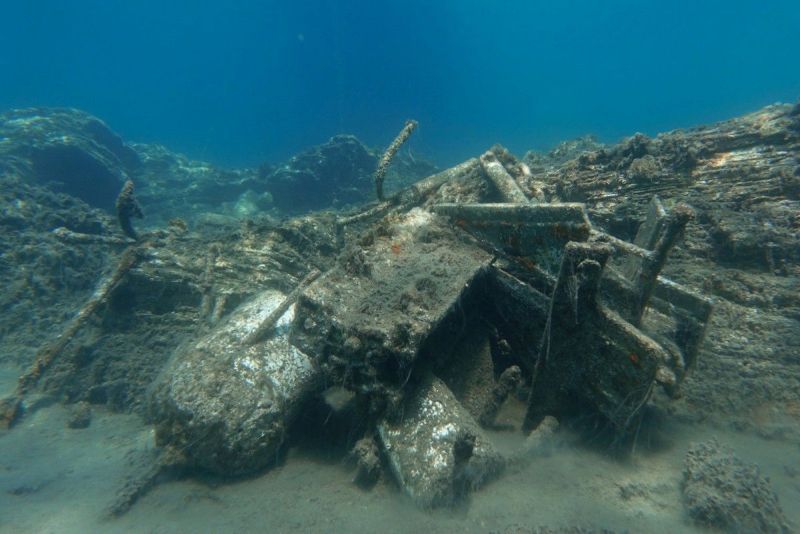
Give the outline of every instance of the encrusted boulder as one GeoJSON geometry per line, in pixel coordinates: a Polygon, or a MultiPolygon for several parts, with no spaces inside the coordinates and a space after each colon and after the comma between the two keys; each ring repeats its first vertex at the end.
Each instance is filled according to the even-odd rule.
{"type": "Polygon", "coordinates": [[[747,464],[734,455],[730,449],[720,445],[716,438],[705,442],[692,445],[687,453],[684,464],[683,494],[689,515],[697,522],[702,525],[727,531],[738,532],[788,533],[790,530],[776,495],[768,479],[764,478],[756,465],[747,464]]]}
{"type": "Polygon", "coordinates": [[[374,194],[371,176],[377,166],[377,158],[353,135],[336,135],[325,143],[307,150],[293,157],[268,177],[268,189],[278,205],[295,212],[324,208],[336,205],[346,205],[371,199],[374,194]]]}
{"type": "Polygon", "coordinates": [[[113,209],[115,199],[123,184],[140,166],[141,162],[137,153],[99,119],[79,110],[64,108],[30,108],[9,111],[0,115],[0,172],[13,174],[33,183],[49,186],[52,190],[65,193],[83,200],[93,206],[108,209],[113,209]]]}

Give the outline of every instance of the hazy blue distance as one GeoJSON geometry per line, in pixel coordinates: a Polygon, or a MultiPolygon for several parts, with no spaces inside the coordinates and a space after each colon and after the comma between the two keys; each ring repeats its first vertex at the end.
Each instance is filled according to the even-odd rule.
{"type": "Polygon", "coordinates": [[[440,164],[455,163],[499,141],[520,155],[528,148],[546,148],[560,140],[591,132],[610,142],[636,131],[650,133],[727,118],[776,101],[794,102],[800,95],[800,3],[796,0],[727,1],[679,0],[560,1],[380,0],[276,2],[272,1],[104,0],[2,0],[0,43],[0,110],[25,106],[73,106],[97,115],[128,140],[158,142],[196,158],[232,166],[281,161],[295,152],[341,132],[353,133],[372,146],[386,146],[409,117],[421,122],[410,149],[435,158],[440,164]]]}

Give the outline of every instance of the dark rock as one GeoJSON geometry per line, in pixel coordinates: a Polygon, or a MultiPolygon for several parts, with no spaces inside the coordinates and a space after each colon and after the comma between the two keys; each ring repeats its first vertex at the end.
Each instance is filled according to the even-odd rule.
{"type": "MultiPolygon", "coordinates": [[[[263,164],[259,169],[259,175],[266,178],[266,188],[272,196],[277,207],[289,213],[295,213],[319,209],[336,208],[373,201],[376,197],[373,175],[378,162],[379,152],[368,149],[353,135],[336,135],[325,143],[298,154],[276,169],[263,164]]],[[[436,167],[427,160],[414,157],[410,151],[402,151],[393,158],[385,178],[385,192],[392,193],[436,172],[436,167]]]]}
{"type": "Polygon", "coordinates": [[[124,233],[129,237],[137,240],[138,236],[132,225],[131,218],[143,218],[143,213],[139,204],[134,195],[134,186],[132,181],[128,179],[125,183],[121,192],[116,200],[116,207],[119,223],[124,233]]]}
{"type": "Polygon", "coordinates": [[[22,403],[22,398],[11,396],[1,399],[0,400],[0,428],[8,428],[14,424],[24,412],[24,407],[22,403]]]}
{"type": "Polygon", "coordinates": [[[71,406],[69,417],[67,424],[68,428],[75,429],[81,429],[86,428],[91,424],[92,412],[90,404],[88,402],[82,401],[71,406]]]}
{"type": "Polygon", "coordinates": [[[377,157],[372,153],[352,135],[338,135],[323,144],[296,155],[270,175],[268,181],[268,189],[277,204],[287,211],[298,212],[363,202],[374,198],[374,188],[372,176],[377,164],[377,157]]]}
{"type": "Polygon", "coordinates": [[[792,116],[800,116],[800,101],[798,101],[793,107],[789,114],[792,116]]]}
{"type": "Polygon", "coordinates": [[[96,207],[111,209],[122,185],[141,164],[135,151],[128,146],[100,120],[84,112],[72,109],[52,108],[30,108],[10,111],[0,115],[0,173],[13,174],[33,183],[48,185],[51,189],[79,198],[96,207]]]}
{"type": "MultiPolygon", "coordinates": [[[[336,136],[326,143],[303,152],[278,168],[265,162],[256,168],[226,169],[172,152],[160,145],[125,143],[99,119],[79,110],[56,108],[31,108],[10,111],[0,115],[0,174],[81,199],[92,206],[113,211],[116,196],[128,180],[135,182],[138,197],[151,225],[162,226],[175,217],[183,218],[191,227],[202,220],[204,213],[215,212],[217,219],[236,224],[239,219],[278,214],[276,209],[290,213],[361,203],[374,198],[372,178],[378,156],[351,135],[336,136]]],[[[425,160],[415,158],[409,152],[396,155],[387,177],[387,190],[393,191],[434,172],[436,168],[425,160]]]]}
{"type": "MultiPolygon", "coordinates": [[[[387,195],[388,195],[410,186],[420,180],[436,173],[440,170],[430,161],[421,157],[415,157],[410,149],[404,149],[397,153],[393,159],[385,178],[384,189],[387,195]]],[[[377,151],[372,153],[377,155],[377,151]]]]}
{"type": "Polygon", "coordinates": [[[370,488],[377,482],[380,477],[381,471],[380,452],[374,438],[370,437],[366,437],[357,441],[351,452],[351,456],[355,459],[357,470],[354,480],[355,483],[364,488],[370,488]]]}
{"type": "Polygon", "coordinates": [[[684,464],[683,494],[689,515],[697,522],[705,526],[735,532],[789,533],[789,528],[775,493],[768,479],[764,478],[756,465],[748,464],[736,457],[731,450],[720,445],[714,438],[706,442],[692,445],[687,453],[684,464]]]}
{"type": "MultiPolygon", "coordinates": [[[[182,218],[192,227],[216,217],[215,223],[227,221],[234,225],[241,219],[280,215],[366,202],[375,198],[372,176],[378,157],[351,135],[339,135],[324,144],[300,153],[279,167],[264,163],[255,168],[225,169],[207,162],[195,161],[183,155],[174,153],[162,146],[149,144],[132,144],[143,162],[136,173],[137,196],[145,210],[149,223],[162,225],[176,217],[182,218]]],[[[394,191],[434,172],[437,168],[428,162],[404,152],[397,155],[387,175],[386,191],[394,191]]]]}

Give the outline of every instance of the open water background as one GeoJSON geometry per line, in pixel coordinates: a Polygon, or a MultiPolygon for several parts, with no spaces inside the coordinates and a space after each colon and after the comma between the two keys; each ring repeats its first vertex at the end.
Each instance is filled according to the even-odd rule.
{"type": "Polygon", "coordinates": [[[637,131],[651,133],[728,118],[776,101],[795,101],[800,92],[800,3],[795,0],[608,0],[523,1],[429,0],[310,0],[299,2],[236,0],[229,2],[190,0],[34,0],[19,2],[2,0],[0,42],[0,109],[41,105],[79,107],[100,117],[127,140],[158,142],[196,158],[234,166],[280,161],[341,131],[355,134],[370,145],[386,146],[408,117],[422,124],[410,147],[445,165],[476,154],[498,141],[519,153],[590,132],[609,142],[637,131]]]}

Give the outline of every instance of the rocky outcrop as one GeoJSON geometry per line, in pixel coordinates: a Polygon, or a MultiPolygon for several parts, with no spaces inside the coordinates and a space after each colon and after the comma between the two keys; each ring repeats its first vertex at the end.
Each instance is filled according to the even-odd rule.
{"type": "Polygon", "coordinates": [[[321,145],[314,147],[295,156],[279,167],[267,178],[269,191],[278,205],[284,206],[290,211],[299,212],[364,202],[373,198],[372,174],[377,166],[377,157],[373,154],[352,135],[338,135],[321,145]]]}
{"type": "MultiPolygon", "coordinates": [[[[340,208],[374,200],[375,195],[372,175],[377,164],[376,152],[368,148],[353,135],[337,135],[326,142],[297,154],[281,165],[273,166],[265,163],[257,168],[223,169],[207,162],[195,161],[157,145],[133,144],[143,163],[136,176],[142,185],[137,187],[137,194],[151,222],[166,223],[170,218],[179,217],[191,223],[235,221],[247,217],[293,215],[321,209],[340,208]]],[[[417,160],[405,153],[400,153],[388,173],[387,189],[393,191],[435,172],[435,166],[422,159],[417,160]]]]}
{"type": "MultiPolygon", "coordinates": [[[[352,135],[339,135],[320,145],[304,151],[278,167],[265,163],[256,168],[227,169],[207,162],[197,161],[156,144],[126,143],[98,118],[79,110],[62,108],[31,108],[10,111],[0,115],[0,175],[12,177],[81,199],[91,206],[113,212],[115,199],[127,180],[133,180],[145,218],[142,228],[164,227],[172,219],[179,218],[189,223],[216,226],[227,223],[237,224],[240,219],[287,214],[298,214],[318,209],[337,208],[373,200],[375,195],[372,176],[377,164],[377,152],[368,148],[352,135]]],[[[435,172],[435,167],[427,161],[415,158],[409,152],[398,154],[388,174],[387,189],[393,191],[435,172]]]]}
{"type": "Polygon", "coordinates": [[[206,162],[193,160],[182,154],[175,153],[160,145],[136,143],[132,145],[142,159],[142,165],[136,175],[137,194],[146,216],[146,222],[151,225],[163,226],[172,218],[180,218],[193,225],[204,222],[215,223],[234,222],[239,219],[267,213],[274,208],[271,197],[266,191],[265,176],[257,169],[225,169],[206,162]]]}
{"type": "Polygon", "coordinates": [[[224,208],[226,202],[231,204],[230,211],[236,211],[236,203],[245,192],[258,189],[257,184],[260,180],[255,170],[227,171],[206,163],[194,162],[157,145],[127,144],[101,120],[83,111],[64,108],[30,108],[10,111],[0,115],[0,174],[84,201],[91,206],[113,212],[116,199],[127,179],[134,181],[146,215],[145,226],[162,226],[172,218],[194,219],[199,212],[224,208]]]}
{"type": "Polygon", "coordinates": [[[543,172],[561,165],[579,156],[584,153],[603,149],[605,145],[601,143],[593,135],[587,135],[570,140],[561,142],[547,152],[527,151],[521,160],[534,172],[543,172]]]}
{"type": "Polygon", "coordinates": [[[632,238],[648,202],[655,193],[665,200],[679,199],[690,204],[698,211],[698,224],[688,240],[695,243],[701,240],[714,261],[725,264],[775,269],[786,259],[796,263],[800,257],[799,221],[796,216],[800,207],[800,133],[796,128],[798,119],[791,106],[776,105],[736,119],[689,130],[678,130],[650,138],[639,133],[616,145],[582,153],[573,159],[533,177],[549,184],[549,195],[560,200],[587,202],[593,220],[626,238],[632,238]]]}
{"type": "Polygon", "coordinates": [[[100,120],[84,112],[74,109],[31,108],[11,111],[0,115],[0,174],[14,174],[40,185],[45,185],[53,191],[65,193],[80,199],[93,206],[111,210],[124,182],[134,174],[141,164],[138,154],[100,120]]]}

